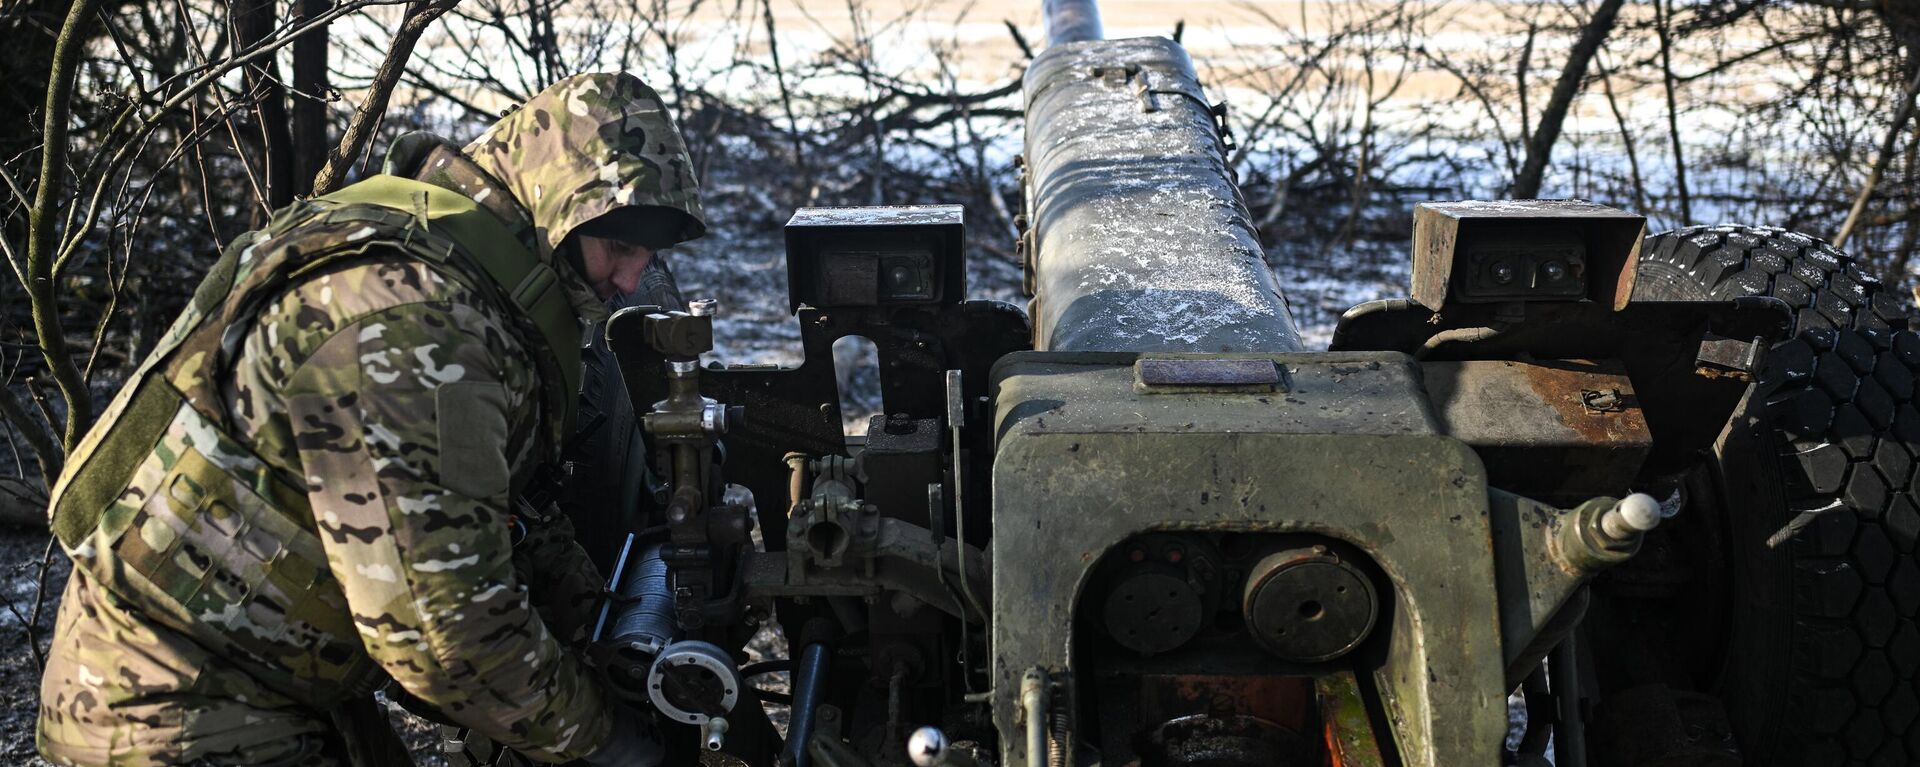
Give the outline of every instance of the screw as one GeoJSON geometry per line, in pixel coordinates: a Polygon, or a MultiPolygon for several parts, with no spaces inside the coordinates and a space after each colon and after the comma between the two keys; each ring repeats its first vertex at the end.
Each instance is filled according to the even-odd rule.
{"type": "Polygon", "coordinates": [[[1514,269],[1510,263],[1502,261],[1492,266],[1490,270],[1491,276],[1495,283],[1500,284],[1506,284],[1511,282],[1515,275],[1514,269]]]}
{"type": "Polygon", "coordinates": [[[1542,265],[1540,269],[1542,276],[1549,282],[1557,282],[1563,279],[1567,276],[1567,269],[1565,265],[1557,261],[1549,261],[1542,265]]]}

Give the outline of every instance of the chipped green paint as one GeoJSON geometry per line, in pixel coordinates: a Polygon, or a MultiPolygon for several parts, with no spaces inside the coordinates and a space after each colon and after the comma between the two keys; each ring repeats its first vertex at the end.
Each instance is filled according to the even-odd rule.
{"type": "Polygon", "coordinates": [[[1354,673],[1346,670],[1317,678],[1315,686],[1331,767],[1380,767],[1384,760],[1354,673]]]}

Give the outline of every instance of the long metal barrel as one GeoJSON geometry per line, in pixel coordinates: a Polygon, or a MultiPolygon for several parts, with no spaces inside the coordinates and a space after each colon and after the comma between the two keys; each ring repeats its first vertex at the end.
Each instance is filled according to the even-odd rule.
{"type": "Polygon", "coordinates": [[[1046,36],[1049,46],[1072,42],[1082,42],[1104,39],[1104,34],[1096,0],[1043,0],[1046,36]]]}
{"type": "Polygon", "coordinates": [[[1078,39],[1074,19],[1090,18],[1092,1],[1047,0],[1050,47],[1032,63],[1025,77],[1027,197],[1032,239],[1028,244],[1033,278],[1037,350],[1144,352],[1298,352],[1301,341],[1226,162],[1226,139],[1204,97],[1187,54],[1176,42],[1160,37],[1118,40],[1078,39]]]}

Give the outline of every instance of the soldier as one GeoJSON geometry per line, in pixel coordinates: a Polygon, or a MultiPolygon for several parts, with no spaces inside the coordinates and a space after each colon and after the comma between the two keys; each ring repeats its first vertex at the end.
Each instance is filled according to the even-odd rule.
{"type": "Polygon", "coordinates": [[[430,706],[442,718],[540,760],[653,765],[661,752],[638,718],[621,715],[567,644],[583,633],[582,607],[600,580],[549,505],[525,502],[560,449],[579,379],[581,321],[603,318],[606,299],[662,280],[657,250],[701,235],[705,228],[685,147],[655,92],[632,76],[599,74],[569,78],[544,91],[463,148],[417,134],[397,141],[382,175],[276,213],[269,225],[230,244],[184,313],[103,414],[55,488],[51,524],[74,562],[43,684],[37,745],[56,764],[320,765],[394,760],[398,745],[370,694],[381,686],[430,706]],[[537,556],[513,546],[520,539],[550,542],[537,556]]]}

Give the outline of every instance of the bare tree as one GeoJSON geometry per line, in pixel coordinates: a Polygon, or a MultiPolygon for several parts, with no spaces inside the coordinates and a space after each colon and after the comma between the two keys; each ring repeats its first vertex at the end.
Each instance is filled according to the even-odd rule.
{"type": "Polygon", "coordinates": [[[1584,25],[1554,86],[1551,97],[1541,113],[1539,123],[1528,142],[1526,160],[1514,185],[1513,196],[1520,198],[1537,198],[1555,144],[1559,139],[1563,124],[1575,98],[1583,88],[1591,63],[1613,31],[1624,0],[1603,0],[1584,25]]]}

